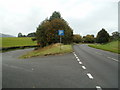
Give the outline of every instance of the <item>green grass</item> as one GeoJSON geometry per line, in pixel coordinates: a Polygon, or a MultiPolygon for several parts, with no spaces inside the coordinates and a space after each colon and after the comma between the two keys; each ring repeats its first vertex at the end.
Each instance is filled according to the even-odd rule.
{"type": "Polygon", "coordinates": [[[94,48],[95,48],[104,50],[109,51],[116,53],[119,53],[120,55],[120,47],[118,47],[120,42],[120,41],[112,41],[112,42],[105,44],[95,44],[87,45],[94,48]]]}
{"type": "Polygon", "coordinates": [[[0,38],[0,41],[2,41],[2,44],[0,44],[0,47],[10,47],[23,46],[29,46],[36,45],[36,42],[31,40],[32,37],[2,37],[4,38],[0,38]]]}
{"type": "Polygon", "coordinates": [[[59,54],[68,53],[72,52],[72,45],[62,45],[61,47],[61,51],[60,48],[60,44],[55,44],[53,45],[47,46],[43,48],[36,50],[32,50],[34,51],[29,52],[26,54],[20,57],[21,58],[28,58],[38,56],[43,56],[52,55],[59,54]]]}

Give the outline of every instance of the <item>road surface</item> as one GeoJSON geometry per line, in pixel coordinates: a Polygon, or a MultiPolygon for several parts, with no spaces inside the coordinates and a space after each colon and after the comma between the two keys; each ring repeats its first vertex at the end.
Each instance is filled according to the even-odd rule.
{"type": "Polygon", "coordinates": [[[118,61],[119,63],[118,58],[118,54],[113,53],[106,51],[101,50],[89,47],[86,45],[75,45],[74,47],[75,53],[76,51],[77,56],[85,66],[88,72],[89,71],[91,73],[94,78],[94,79],[101,87],[106,88],[117,88],[118,86],[118,61]]]}
{"type": "Polygon", "coordinates": [[[100,50],[88,47],[87,45],[74,45],[73,48],[74,48],[74,52],[72,53],[61,55],[52,56],[42,57],[36,57],[28,59],[18,59],[18,57],[22,54],[27,53],[25,52],[30,51],[33,49],[28,49],[12,51],[3,53],[2,56],[2,68],[3,72],[2,79],[3,79],[2,83],[2,87],[5,88],[117,88],[118,86],[118,55],[116,54],[100,50]]]}

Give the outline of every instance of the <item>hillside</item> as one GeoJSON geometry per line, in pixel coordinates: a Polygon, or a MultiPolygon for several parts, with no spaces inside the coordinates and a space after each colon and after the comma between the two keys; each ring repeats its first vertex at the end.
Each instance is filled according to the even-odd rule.
{"type": "Polygon", "coordinates": [[[0,43],[0,47],[10,47],[23,46],[29,46],[36,45],[36,41],[32,41],[32,38],[31,40],[32,37],[18,37],[20,38],[16,37],[2,37],[4,38],[0,38],[0,41],[2,41],[2,46],[0,43]]]}
{"type": "Polygon", "coordinates": [[[0,37],[16,37],[11,35],[5,34],[4,34],[0,33],[0,37]]]}

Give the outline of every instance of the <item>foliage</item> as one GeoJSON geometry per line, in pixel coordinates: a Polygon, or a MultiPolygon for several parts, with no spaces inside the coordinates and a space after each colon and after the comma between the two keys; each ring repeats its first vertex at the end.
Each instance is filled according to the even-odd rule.
{"type": "Polygon", "coordinates": [[[58,12],[54,11],[52,15],[52,17],[51,15],[49,21],[50,19],[50,21],[57,18],[58,19],[62,18],[61,17],[61,14],[58,12]]]}
{"type": "Polygon", "coordinates": [[[73,42],[78,43],[80,43],[82,41],[82,37],[78,34],[74,35],[73,36],[73,42]]]}
{"type": "Polygon", "coordinates": [[[31,38],[34,38],[32,37],[18,37],[20,38],[16,37],[2,37],[4,38],[0,38],[1,41],[2,39],[2,46],[0,46],[1,47],[10,47],[23,46],[31,46],[36,45],[36,42],[33,42],[31,38]]]}
{"type": "Polygon", "coordinates": [[[117,30],[116,32],[113,32],[111,38],[113,40],[120,40],[120,34],[117,30]]]}
{"type": "Polygon", "coordinates": [[[106,44],[96,44],[90,45],[88,46],[100,49],[109,51],[113,52],[118,53],[120,54],[120,50],[119,45],[120,41],[113,41],[111,42],[110,42],[106,44]]]}
{"type": "Polygon", "coordinates": [[[18,33],[18,37],[26,37],[26,35],[22,35],[22,33],[18,33]]]}
{"type": "Polygon", "coordinates": [[[26,36],[29,37],[35,37],[36,35],[36,33],[34,32],[32,33],[30,33],[26,36]]]}
{"type": "Polygon", "coordinates": [[[99,43],[107,43],[109,41],[110,37],[106,30],[104,29],[103,29],[99,31],[96,38],[96,42],[99,43]]]}
{"type": "Polygon", "coordinates": [[[86,35],[85,37],[84,35],[82,41],[86,43],[94,43],[95,40],[94,35],[86,35]]]}
{"type": "Polygon", "coordinates": [[[62,40],[62,43],[67,44],[71,43],[72,41],[73,31],[64,19],[60,18],[60,16],[55,14],[57,13],[55,11],[52,16],[51,15],[50,20],[47,19],[42,22],[37,28],[36,33],[36,37],[37,41],[41,46],[42,47],[49,45],[53,43],[58,43],[60,42],[60,36],[58,34],[58,30],[64,30],[65,35],[63,36],[61,36],[62,40]]]}
{"type": "Polygon", "coordinates": [[[22,37],[22,33],[18,33],[18,37],[22,37]]]}

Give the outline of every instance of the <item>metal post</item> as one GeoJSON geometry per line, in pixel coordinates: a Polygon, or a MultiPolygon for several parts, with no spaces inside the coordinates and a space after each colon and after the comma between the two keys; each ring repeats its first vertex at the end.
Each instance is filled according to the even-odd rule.
{"type": "Polygon", "coordinates": [[[61,34],[60,36],[60,51],[61,49],[61,34]]]}

